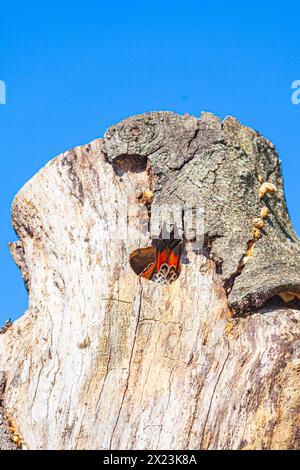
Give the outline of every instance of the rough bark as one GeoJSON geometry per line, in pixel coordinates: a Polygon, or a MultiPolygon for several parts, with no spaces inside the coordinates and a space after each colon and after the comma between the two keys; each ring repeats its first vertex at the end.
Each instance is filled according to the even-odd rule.
{"type": "Polygon", "coordinates": [[[273,145],[257,133],[230,117],[222,121],[207,113],[199,119],[167,113],[149,113],[128,119],[109,129],[104,138],[66,152],[52,160],[21,189],[12,205],[12,220],[19,240],[10,247],[28,288],[29,308],[0,338],[0,370],[5,372],[4,408],[13,420],[28,449],[299,449],[300,316],[298,299],[300,288],[300,245],[290,222],[285,203],[279,159],[273,145]],[[202,201],[205,209],[205,245],[201,251],[194,250],[190,240],[186,239],[181,276],[172,285],[161,286],[137,276],[130,268],[128,258],[131,252],[150,243],[148,225],[151,214],[148,203],[143,219],[140,215],[143,195],[151,190],[154,195],[152,204],[202,201]],[[270,210],[259,238],[253,236],[253,220],[265,205],[270,210]],[[278,193],[259,198],[260,179],[276,186],[278,193]],[[122,232],[124,213],[130,236],[119,237],[122,232]],[[277,294],[290,296],[291,303],[285,305],[277,294]]]}

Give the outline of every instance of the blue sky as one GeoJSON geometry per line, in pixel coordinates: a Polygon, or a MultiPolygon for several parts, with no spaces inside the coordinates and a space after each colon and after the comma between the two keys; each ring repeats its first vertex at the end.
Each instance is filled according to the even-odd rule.
{"type": "Polygon", "coordinates": [[[210,111],[220,116],[233,115],[246,124],[254,127],[274,142],[282,158],[287,201],[295,228],[300,234],[299,199],[298,195],[300,106],[291,103],[292,82],[300,78],[299,5],[295,2],[182,1],[92,1],[46,1],[42,2],[24,1],[2,2],[0,17],[0,79],[5,81],[7,89],[7,104],[0,107],[1,177],[0,222],[0,323],[9,317],[15,319],[23,313],[27,305],[27,297],[20,274],[7,249],[7,242],[17,239],[10,225],[10,205],[15,194],[50,158],[71,147],[88,142],[102,135],[107,127],[129,115],[154,110],[168,110],[199,115],[202,110],[210,111]]]}

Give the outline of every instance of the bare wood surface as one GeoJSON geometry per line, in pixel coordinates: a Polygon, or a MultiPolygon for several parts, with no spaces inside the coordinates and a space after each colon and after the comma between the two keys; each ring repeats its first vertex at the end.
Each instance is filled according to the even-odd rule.
{"type": "Polygon", "coordinates": [[[29,290],[29,309],[0,338],[0,370],[5,371],[6,385],[2,406],[12,417],[28,449],[299,449],[299,428],[300,314],[296,297],[299,291],[299,242],[291,226],[285,204],[278,158],[272,144],[231,118],[222,122],[207,113],[200,120],[190,116],[181,117],[170,113],[153,113],[132,118],[108,130],[104,138],[66,152],[52,160],[21,189],[13,202],[12,219],[19,241],[11,246],[12,253],[21,270],[29,290]],[[163,286],[141,279],[130,269],[128,258],[132,250],[149,244],[149,235],[139,216],[138,199],[150,187],[156,200],[188,199],[197,190],[206,203],[207,247],[198,254],[186,243],[181,276],[174,284],[163,286]],[[253,230],[253,218],[261,209],[258,177],[261,173],[264,179],[276,185],[278,192],[275,198],[267,197],[270,213],[263,236],[256,241],[252,255],[242,271],[238,271],[253,230]],[[115,236],[123,214],[130,214],[131,238],[125,239],[115,236]],[[296,300],[285,305],[276,294],[293,291],[296,300]]]}

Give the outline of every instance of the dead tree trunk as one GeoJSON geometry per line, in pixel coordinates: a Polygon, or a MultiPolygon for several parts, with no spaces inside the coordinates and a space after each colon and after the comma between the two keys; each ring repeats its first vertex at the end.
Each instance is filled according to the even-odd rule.
{"type": "Polygon", "coordinates": [[[207,113],[199,119],[162,112],[135,116],[109,129],[104,138],[66,152],[52,160],[21,189],[13,203],[12,220],[19,240],[9,246],[28,288],[29,308],[0,338],[0,370],[4,379],[2,405],[26,447],[32,449],[299,449],[300,363],[300,244],[291,225],[284,198],[279,160],[273,145],[257,133],[230,117],[222,121],[207,113]],[[201,200],[204,208],[205,228],[204,247],[196,250],[186,236],[181,275],[171,285],[159,285],[136,275],[127,261],[131,252],[150,243],[148,225],[153,204],[196,203],[201,200]]]}

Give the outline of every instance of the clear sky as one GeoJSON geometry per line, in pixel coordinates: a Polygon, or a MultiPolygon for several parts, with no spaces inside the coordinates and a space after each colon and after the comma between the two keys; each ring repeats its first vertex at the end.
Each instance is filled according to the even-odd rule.
{"type": "Polygon", "coordinates": [[[299,199],[299,140],[300,106],[291,103],[292,81],[300,79],[299,2],[255,1],[180,1],[176,0],[126,1],[46,1],[1,2],[0,19],[0,80],[6,81],[7,103],[0,106],[1,180],[0,217],[0,323],[9,317],[15,319],[23,313],[27,305],[27,295],[19,272],[9,254],[7,242],[17,239],[10,225],[10,205],[15,194],[50,158],[71,147],[85,143],[102,136],[107,127],[130,115],[153,110],[169,110],[197,115],[203,110],[212,112],[220,116],[233,115],[246,124],[255,128],[275,143],[282,159],[287,201],[295,228],[300,234],[299,199]]]}

